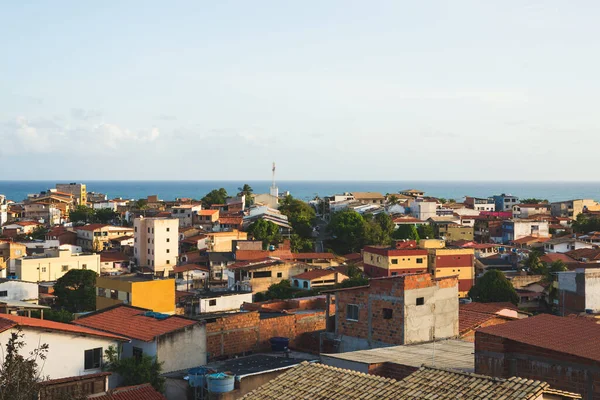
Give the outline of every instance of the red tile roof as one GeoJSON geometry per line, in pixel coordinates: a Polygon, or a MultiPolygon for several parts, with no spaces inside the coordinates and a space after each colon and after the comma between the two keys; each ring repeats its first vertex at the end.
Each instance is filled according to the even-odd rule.
{"type": "Polygon", "coordinates": [[[187,264],[179,266],[177,266],[173,268],[173,272],[177,273],[196,270],[209,271],[209,267],[203,266],[196,264],[190,263],[192,264],[187,264]]]}
{"type": "Polygon", "coordinates": [[[492,319],[498,317],[493,314],[489,314],[466,310],[459,309],[459,332],[461,335],[468,332],[478,328],[484,323],[492,319]]]}
{"type": "Polygon", "coordinates": [[[460,304],[460,310],[472,311],[482,313],[491,314],[495,314],[504,309],[518,311],[518,307],[513,304],[509,302],[501,302],[485,303],[474,302],[467,304],[460,304]]]}
{"type": "Polygon", "coordinates": [[[503,338],[528,345],[596,361],[600,361],[600,325],[581,319],[555,316],[548,314],[541,314],[536,316],[480,329],[478,332],[503,338]]]}
{"type": "Polygon", "coordinates": [[[343,258],[344,258],[348,261],[362,260],[362,255],[359,253],[350,253],[343,256],[343,258]]]}
{"type": "Polygon", "coordinates": [[[326,252],[324,252],[318,253],[314,252],[312,253],[292,253],[292,257],[297,260],[318,259],[333,259],[335,258],[334,254],[326,252]]]}
{"type": "Polygon", "coordinates": [[[583,258],[585,258],[589,260],[600,260],[600,249],[594,248],[590,249],[586,248],[582,248],[580,249],[572,250],[568,252],[564,253],[573,259],[579,260],[583,258]]]}
{"type": "Polygon", "coordinates": [[[177,316],[171,316],[162,320],[149,316],[143,315],[149,310],[123,305],[112,307],[85,315],[73,322],[76,324],[109,332],[127,337],[148,342],[153,341],[156,337],[188,327],[198,322],[177,316]]]}
{"type": "Polygon", "coordinates": [[[95,223],[97,224],[90,224],[82,226],[77,227],[74,229],[79,230],[88,231],[92,231],[106,227],[111,226],[107,224],[95,223]]]}
{"type": "Polygon", "coordinates": [[[211,216],[216,214],[220,211],[218,210],[212,210],[208,209],[210,210],[202,210],[198,211],[198,215],[203,216],[211,216]]]}
{"type": "Polygon", "coordinates": [[[43,386],[49,386],[61,384],[70,382],[74,382],[100,377],[113,375],[111,372],[100,372],[98,373],[81,375],[68,377],[42,381],[39,383],[43,386]]]}
{"type": "Polygon", "coordinates": [[[107,262],[124,261],[128,261],[130,257],[125,254],[120,252],[108,251],[104,251],[100,253],[99,252],[101,262],[107,262]]]}
{"type": "Polygon", "coordinates": [[[231,225],[241,225],[243,221],[243,218],[241,217],[220,217],[218,221],[219,221],[220,224],[231,225]]]}
{"type": "Polygon", "coordinates": [[[166,400],[166,397],[157,391],[148,383],[134,386],[116,388],[111,390],[105,394],[99,396],[95,394],[92,398],[95,400],[166,400]]]}
{"type": "Polygon", "coordinates": [[[103,332],[99,330],[78,326],[76,325],[25,317],[8,314],[0,314],[0,331],[4,331],[13,327],[18,326],[36,329],[47,330],[86,335],[114,339],[124,341],[128,341],[128,338],[115,334],[103,332]]]}
{"type": "Polygon", "coordinates": [[[16,221],[18,222],[13,222],[11,223],[17,225],[21,226],[25,226],[40,225],[38,222],[32,221],[16,221]]]}
{"type": "Polygon", "coordinates": [[[335,274],[338,271],[334,271],[323,269],[317,269],[309,271],[300,274],[293,277],[294,279],[311,280],[321,278],[326,276],[335,274]]]}
{"type": "Polygon", "coordinates": [[[559,260],[565,262],[563,263],[568,263],[575,262],[576,260],[563,253],[547,253],[540,257],[541,262],[551,263],[559,260]]]}

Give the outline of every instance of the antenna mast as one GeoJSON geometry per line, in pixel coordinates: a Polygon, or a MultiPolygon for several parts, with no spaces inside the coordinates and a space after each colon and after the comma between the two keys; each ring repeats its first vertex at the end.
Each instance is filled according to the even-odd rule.
{"type": "Polygon", "coordinates": [[[272,167],[272,188],[275,188],[275,175],[276,167],[275,162],[273,162],[272,167]]]}

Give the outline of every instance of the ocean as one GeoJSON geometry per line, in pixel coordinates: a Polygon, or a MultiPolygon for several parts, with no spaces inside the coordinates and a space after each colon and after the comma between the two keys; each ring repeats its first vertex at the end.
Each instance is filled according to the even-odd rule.
{"type": "MultiPolygon", "coordinates": [[[[384,194],[412,188],[424,191],[427,195],[459,200],[466,196],[486,197],[496,194],[506,193],[525,198],[533,197],[555,201],[584,198],[600,199],[600,182],[477,182],[391,181],[282,181],[277,183],[280,192],[289,191],[294,197],[304,200],[311,200],[317,195],[321,197],[346,192],[358,191],[363,192],[372,191],[384,194]]],[[[229,194],[235,194],[242,185],[247,183],[253,188],[255,193],[268,193],[271,182],[267,181],[85,181],[88,192],[98,192],[107,194],[111,198],[139,199],[155,194],[165,201],[186,197],[199,199],[211,190],[217,188],[225,188],[229,194]]],[[[0,194],[6,195],[9,200],[22,201],[29,194],[53,188],[57,182],[51,181],[0,181],[0,194]]]]}

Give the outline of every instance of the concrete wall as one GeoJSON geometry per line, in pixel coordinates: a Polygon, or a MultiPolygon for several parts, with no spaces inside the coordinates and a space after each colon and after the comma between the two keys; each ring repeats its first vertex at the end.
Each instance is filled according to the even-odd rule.
{"type": "Polygon", "coordinates": [[[182,330],[160,336],[157,341],[157,356],[159,360],[163,362],[163,372],[166,373],[207,364],[206,330],[204,325],[196,324],[182,330]]]}
{"type": "Polygon", "coordinates": [[[200,313],[213,312],[228,311],[235,310],[239,310],[244,302],[252,303],[252,293],[240,293],[238,294],[234,294],[222,296],[217,296],[210,298],[204,298],[200,299],[200,313]],[[214,305],[210,305],[211,300],[217,303],[214,305]]]}
{"type": "Polygon", "coordinates": [[[39,287],[37,283],[30,282],[16,281],[8,281],[0,283],[0,291],[7,291],[7,296],[4,297],[0,297],[0,300],[16,300],[18,301],[35,300],[34,303],[37,304],[39,295],[39,287]]]}
{"type": "Polygon", "coordinates": [[[600,271],[593,269],[584,269],[585,279],[584,283],[585,303],[585,309],[591,309],[596,311],[600,310],[600,271]]]}
{"type": "Polygon", "coordinates": [[[405,344],[424,342],[445,338],[456,337],[459,331],[458,318],[459,303],[458,302],[458,287],[439,288],[435,287],[410,290],[405,291],[404,317],[405,319],[404,330],[405,344]],[[417,298],[424,297],[425,305],[416,305],[417,298]]]}
{"type": "Polygon", "coordinates": [[[147,355],[153,357],[157,356],[157,345],[156,341],[147,342],[135,339],[132,339],[130,343],[126,343],[122,344],[121,355],[122,358],[129,358],[133,356],[133,348],[136,347],[142,349],[144,355],[147,355]]]}
{"type": "Polygon", "coordinates": [[[18,279],[31,282],[50,281],[55,281],[63,276],[71,269],[85,269],[94,271],[100,275],[100,256],[96,254],[90,255],[73,255],[68,251],[60,251],[60,257],[41,257],[23,258],[15,260],[15,272],[18,279]],[[66,269],[62,268],[66,266],[66,269]]]}

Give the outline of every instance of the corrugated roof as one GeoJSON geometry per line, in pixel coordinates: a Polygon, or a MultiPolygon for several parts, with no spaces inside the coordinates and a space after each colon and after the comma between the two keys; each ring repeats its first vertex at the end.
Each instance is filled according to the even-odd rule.
{"type": "Polygon", "coordinates": [[[153,341],[156,337],[194,325],[198,322],[177,316],[170,316],[165,319],[159,319],[149,316],[143,315],[149,310],[123,305],[113,307],[85,315],[74,321],[75,324],[105,331],[131,338],[148,342],[153,341]]]}

